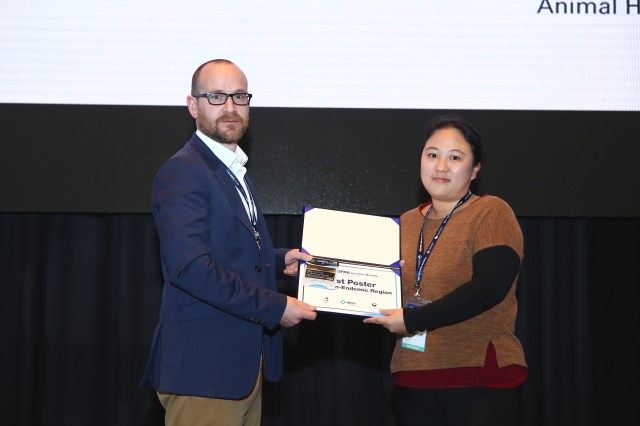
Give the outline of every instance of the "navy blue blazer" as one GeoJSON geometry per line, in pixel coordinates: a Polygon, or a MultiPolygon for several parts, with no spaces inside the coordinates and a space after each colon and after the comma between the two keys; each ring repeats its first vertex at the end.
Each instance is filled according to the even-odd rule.
{"type": "MultiPolygon", "coordinates": [[[[152,209],[159,237],[164,284],[159,320],[153,339],[150,357],[140,385],[149,385],[162,392],[238,400],[248,395],[256,382],[262,353],[266,380],[277,381],[282,375],[282,338],[279,323],[286,306],[286,296],[276,291],[276,273],[282,274],[285,250],[274,250],[261,210],[258,205],[258,226],[261,237],[260,248],[256,244],[252,226],[234,183],[225,166],[195,134],[188,143],[161,167],[152,185],[152,209]]],[[[249,189],[255,194],[248,178],[249,189]]]]}

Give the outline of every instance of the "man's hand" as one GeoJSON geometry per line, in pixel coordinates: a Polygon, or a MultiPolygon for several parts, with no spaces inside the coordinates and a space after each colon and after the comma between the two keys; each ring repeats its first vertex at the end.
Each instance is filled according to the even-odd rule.
{"type": "Polygon", "coordinates": [[[317,317],[316,307],[303,302],[293,297],[287,296],[287,302],[285,310],[279,324],[284,327],[290,327],[299,323],[303,320],[313,320],[317,317]]]}
{"type": "Polygon", "coordinates": [[[284,260],[285,265],[284,274],[290,276],[297,276],[299,271],[299,261],[309,261],[313,258],[310,254],[300,252],[298,249],[293,249],[286,253],[284,260]]]}
{"type": "Polygon", "coordinates": [[[390,332],[401,335],[408,335],[404,322],[403,313],[403,309],[381,309],[379,312],[386,316],[378,317],[371,317],[364,319],[364,323],[378,324],[388,329],[390,332]]]}

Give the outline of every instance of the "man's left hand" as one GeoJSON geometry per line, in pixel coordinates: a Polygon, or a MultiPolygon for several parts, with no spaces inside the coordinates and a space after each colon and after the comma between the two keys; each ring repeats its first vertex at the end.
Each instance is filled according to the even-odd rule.
{"type": "Polygon", "coordinates": [[[284,274],[290,276],[297,276],[299,272],[299,261],[310,261],[313,257],[306,253],[301,252],[297,249],[293,249],[286,253],[284,260],[285,265],[284,274]]]}

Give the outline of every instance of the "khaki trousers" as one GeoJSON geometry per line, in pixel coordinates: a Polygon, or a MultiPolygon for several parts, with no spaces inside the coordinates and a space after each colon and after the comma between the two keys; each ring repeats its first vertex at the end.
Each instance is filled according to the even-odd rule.
{"type": "Polygon", "coordinates": [[[259,426],[261,421],[262,391],[261,384],[263,375],[259,374],[253,390],[249,396],[240,400],[231,400],[172,394],[157,392],[160,402],[166,411],[165,426],[259,426]]]}

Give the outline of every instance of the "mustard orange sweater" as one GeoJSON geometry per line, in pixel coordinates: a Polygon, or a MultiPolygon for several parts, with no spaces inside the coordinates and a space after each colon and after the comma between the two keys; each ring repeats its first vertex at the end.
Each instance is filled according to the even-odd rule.
{"type": "MultiPolygon", "coordinates": [[[[392,372],[483,366],[490,341],[495,347],[498,366],[515,365],[526,366],[522,346],[514,334],[517,305],[515,290],[523,248],[522,232],[511,208],[499,197],[486,196],[470,201],[455,211],[440,237],[425,267],[422,280],[421,296],[434,302],[423,307],[403,310],[407,331],[428,330],[425,352],[419,352],[401,347],[401,336],[397,341],[391,363],[392,372]]],[[[424,217],[418,207],[401,215],[401,252],[405,263],[402,274],[403,296],[413,296],[415,279],[415,265],[419,231],[424,217]]],[[[424,229],[425,246],[429,244],[442,220],[427,219],[424,229]]]]}

